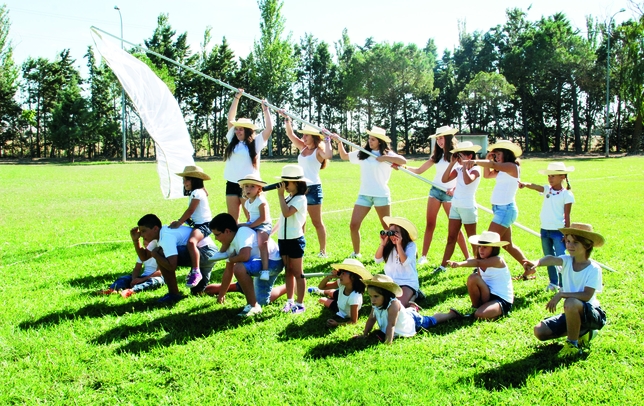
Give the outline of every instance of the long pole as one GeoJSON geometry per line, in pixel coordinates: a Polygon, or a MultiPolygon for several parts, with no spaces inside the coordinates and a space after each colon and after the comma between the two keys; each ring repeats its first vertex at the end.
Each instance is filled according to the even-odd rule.
{"type": "MultiPolygon", "coordinates": [[[[122,157],[122,162],[126,162],[127,149],[126,144],[126,133],[125,110],[125,92],[122,86],[121,103],[121,112],[122,142],[123,146],[122,157]]],[[[124,49],[123,30],[123,26],[122,15],[119,7],[115,5],[114,9],[118,11],[120,19],[121,39],[121,49],[124,49]]]]}
{"type": "Polygon", "coordinates": [[[610,99],[609,92],[610,94],[610,43],[612,22],[615,16],[620,13],[626,11],[623,7],[611,17],[609,21],[606,29],[607,35],[607,59],[606,82],[606,95],[605,128],[605,157],[609,158],[609,140],[611,128],[610,123],[609,113],[610,99]]]}

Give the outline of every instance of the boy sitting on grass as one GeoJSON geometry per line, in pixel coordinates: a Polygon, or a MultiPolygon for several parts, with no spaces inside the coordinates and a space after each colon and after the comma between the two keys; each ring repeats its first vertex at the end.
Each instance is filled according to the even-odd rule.
{"type": "Polygon", "coordinates": [[[534,334],[538,339],[543,341],[560,337],[567,335],[567,340],[559,353],[560,357],[579,356],[582,352],[581,347],[587,347],[593,336],[606,324],[606,316],[595,295],[602,290],[602,271],[600,266],[589,258],[594,247],[601,247],[604,243],[604,238],[599,234],[594,232],[591,224],[572,223],[570,227],[558,229],[564,234],[565,245],[569,255],[556,256],[546,256],[536,261],[524,261],[525,275],[536,273],[536,267],[543,266],[562,266],[562,278],[563,286],[546,305],[547,310],[554,313],[559,302],[564,299],[564,313],[544,320],[534,327],[534,334]]]}

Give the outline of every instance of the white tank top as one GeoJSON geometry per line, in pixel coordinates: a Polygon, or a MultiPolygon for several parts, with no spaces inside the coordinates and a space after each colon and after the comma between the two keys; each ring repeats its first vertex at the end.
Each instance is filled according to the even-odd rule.
{"type": "MultiPolygon", "coordinates": [[[[442,187],[445,189],[450,189],[456,186],[456,179],[443,184],[442,179],[443,175],[449,165],[449,161],[447,161],[442,157],[437,164],[435,162],[436,174],[432,182],[437,186],[442,187]]],[[[455,166],[456,167],[460,166],[457,163],[455,166]]]]}
{"type": "MultiPolygon", "coordinates": [[[[507,205],[515,201],[515,197],[518,187],[519,177],[516,178],[505,172],[500,171],[496,178],[496,183],[493,190],[491,198],[491,204],[496,205],[507,205]]],[[[520,176],[519,167],[517,167],[518,173],[520,176]]]]}
{"type": "Polygon", "coordinates": [[[321,184],[320,174],[321,164],[317,158],[317,148],[313,149],[313,153],[307,156],[303,156],[301,152],[298,156],[298,164],[303,168],[303,172],[305,177],[311,181],[307,182],[307,186],[316,185],[321,184]]]}

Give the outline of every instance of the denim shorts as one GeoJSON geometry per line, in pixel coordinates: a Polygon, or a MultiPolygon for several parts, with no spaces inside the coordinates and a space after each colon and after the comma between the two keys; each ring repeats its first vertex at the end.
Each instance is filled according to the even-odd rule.
{"type": "Polygon", "coordinates": [[[449,219],[454,220],[460,220],[462,224],[476,224],[478,219],[477,211],[477,207],[471,208],[457,208],[452,205],[450,209],[449,215],[449,219]]]}
{"type": "Polygon", "coordinates": [[[507,315],[510,311],[512,307],[512,303],[510,303],[496,295],[492,294],[490,294],[490,302],[497,302],[500,304],[503,316],[507,316],[507,315]]]}
{"type": "Polygon", "coordinates": [[[193,229],[197,229],[202,233],[204,238],[208,237],[212,232],[210,228],[209,227],[209,222],[205,222],[207,223],[197,224],[193,225],[193,229]]]}
{"type": "Polygon", "coordinates": [[[257,226],[258,227],[253,228],[254,231],[259,232],[264,232],[270,236],[272,229],[272,224],[270,223],[263,223],[257,226]]]}
{"type": "Polygon", "coordinates": [[[242,191],[241,187],[238,183],[227,181],[226,184],[226,196],[236,196],[241,198],[242,196],[242,191]]]}
{"type": "Polygon", "coordinates": [[[307,192],[305,194],[307,201],[307,206],[317,205],[321,205],[323,200],[323,194],[321,184],[313,185],[308,186],[307,192]]]}
{"type": "Polygon", "coordinates": [[[494,215],[492,222],[500,225],[506,228],[510,227],[516,220],[518,216],[518,210],[514,202],[506,205],[492,205],[492,208],[494,215]]]}
{"type": "Polygon", "coordinates": [[[306,244],[304,236],[293,239],[278,239],[278,245],[281,256],[287,256],[294,259],[303,257],[306,244]]]}
{"type": "Polygon", "coordinates": [[[432,186],[431,190],[430,188],[429,196],[439,201],[440,202],[451,202],[452,198],[452,196],[447,195],[447,192],[443,191],[436,187],[432,186]]]}
{"type": "MultiPolygon", "coordinates": [[[[596,307],[587,302],[583,302],[583,313],[581,319],[581,323],[580,336],[584,331],[591,330],[599,330],[606,324],[606,313],[598,306],[596,307]]],[[[565,314],[564,313],[545,319],[542,323],[552,331],[555,336],[561,336],[567,333],[567,327],[565,314]]]]}
{"type": "Polygon", "coordinates": [[[391,200],[389,196],[385,197],[377,197],[371,196],[359,195],[355,205],[367,207],[371,207],[373,206],[378,207],[387,206],[391,205],[391,200]]]}
{"type": "MultiPolygon", "coordinates": [[[[261,263],[261,259],[254,259],[243,263],[249,275],[253,277],[254,288],[257,302],[261,305],[268,305],[270,302],[270,294],[276,279],[283,269],[283,261],[281,260],[273,261],[275,260],[269,260],[269,280],[262,280],[258,277],[262,267],[261,263]]],[[[238,282],[236,285],[239,292],[243,293],[243,289],[238,282]]]]}

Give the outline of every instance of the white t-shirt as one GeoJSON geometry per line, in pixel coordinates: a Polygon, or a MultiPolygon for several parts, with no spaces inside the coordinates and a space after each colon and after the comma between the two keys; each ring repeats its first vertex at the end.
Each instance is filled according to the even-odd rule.
{"type": "Polygon", "coordinates": [[[503,299],[509,303],[513,303],[514,299],[513,287],[511,274],[507,266],[500,268],[488,267],[485,271],[479,270],[483,280],[489,288],[491,293],[503,299]]]}
{"type": "MultiPolygon", "coordinates": [[[[389,163],[385,162],[378,162],[375,157],[370,156],[363,160],[358,159],[359,151],[355,151],[348,154],[350,163],[359,164],[361,171],[361,180],[359,194],[361,195],[375,197],[390,197],[390,190],[388,186],[388,182],[390,178],[393,169],[389,163]]],[[[387,156],[398,156],[393,151],[389,151],[387,156]]],[[[371,151],[375,156],[380,156],[380,151],[371,151]]]]}
{"type": "Polygon", "coordinates": [[[480,172],[478,167],[474,167],[468,171],[461,166],[455,169],[457,171],[456,186],[451,203],[452,207],[472,209],[476,207],[475,195],[481,179],[480,172]],[[464,169],[468,175],[474,171],[479,172],[479,176],[471,183],[466,185],[464,181],[464,169]]]}
{"type": "Polygon", "coordinates": [[[193,199],[199,200],[199,204],[193,213],[191,217],[196,225],[207,223],[209,223],[212,219],[211,211],[209,206],[208,197],[206,191],[202,188],[191,191],[189,198],[189,206],[193,199]]]}
{"type": "Polygon", "coordinates": [[[593,296],[587,301],[592,305],[598,307],[600,304],[597,298],[597,293],[602,292],[603,281],[602,276],[602,269],[596,262],[591,260],[590,265],[580,271],[574,271],[573,266],[573,258],[568,255],[563,255],[559,257],[563,260],[562,273],[562,291],[575,293],[579,292],[583,292],[585,287],[595,288],[593,296]]]}
{"type": "MultiPolygon", "coordinates": [[[[507,172],[499,171],[496,178],[496,182],[491,197],[491,204],[496,205],[507,205],[515,201],[515,197],[518,187],[519,177],[516,178],[508,174],[507,172]]],[[[521,170],[517,165],[517,171],[521,170]]]]}
{"type": "MultiPolygon", "coordinates": [[[[136,262],[143,265],[143,268],[140,277],[145,277],[150,275],[154,273],[158,268],[156,259],[152,257],[142,262],[138,256],[136,262]]],[[[146,248],[151,251],[158,245],[156,241],[152,241],[146,248]]]]}
{"type": "MultiPolygon", "coordinates": [[[[401,309],[398,315],[394,329],[394,336],[410,337],[416,335],[415,321],[408,308],[404,308],[401,304],[401,309]]],[[[382,332],[385,333],[388,325],[388,309],[394,301],[399,301],[395,298],[390,301],[390,302],[386,309],[381,309],[373,306],[373,312],[379,327],[382,332]]]]}
{"type": "Polygon", "coordinates": [[[306,221],[307,209],[307,198],[303,195],[297,195],[293,197],[287,196],[286,199],[287,206],[294,207],[298,210],[294,214],[287,218],[284,217],[280,209],[280,225],[281,229],[278,233],[278,239],[295,239],[304,235],[303,231],[303,227],[306,221]]]}
{"type": "MultiPolygon", "coordinates": [[[[267,145],[261,133],[257,133],[254,138],[255,148],[257,155],[257,168],[254,168],[249,153],[247,145],[240,141],[235,147],[231,155],[225,162],[224,177],[226,181],[236,183],[241,179],[251,174],[259,176],[260,160],[261,150],[267,145]]],[[[234,131],[235,126],[231,128],[226,135],[229,144],[235,136],[234,131]]]]}
{"type": "Polygon", "coordinates": [[[260,215],[260,205],[265,203],[265,209],[264,207],[266,218],[265,223],[271,224],[272,222],[270,215],[270,211],[266,197],[262,193],[255,198],[252,204],[249,198],[244,204],[245,209],[249,212],[249,223],[252,223],[258,219],[260,215]]]}
{"type": "MultiPolygon", "coordinates": [[[[234,238],[233,238],[227,251],[229,257],[238,255],[242,248],[251,247],[250,259],[256,259],[260,258],[260,253],[257,240],[257,234],[253,229],[246,227],[239,227],[234,238]]],[[[270,237],[268,240],[268,256],[270,260],[279,260],[281,259],[277,245],[270,237]]]]}
{"type": "MultiPolygon", "coordinates": [[[[436,163],[434,165],[436,169],[436,173],[432,183],[447,190],[452,188],[456,186],[456,178],[446,183],[443,183],[442,180],[443,175],[449,165],[449,161],[446,161],[443,157],[436,163]]],[[[454,168],[460,167],[460,164],[456,163],[454,168]]]]}
{"type": "MultiPolygon", "coordinates": [[[[397,250],[393,248],[387,259],[384,266],[384,273],[392,278],[394,282],[400,286],[408,286],[417,291],[419,288],[419,284],[416,260],[417,248],[415,242],[409,242],[404,250],[407,257],[405,262],[401,263],[397,250]]],[[[376,258],[374,262],[379,263],[384,262],[384,258],[376,258]]]]}
{"type": "Polygon", "coordinates": [[[343,318],[349,317],[351,313],[351,305],[357,305],[359,310],[362,306],[363,302],[363,295],[357,292],[353,291],[348,295],[344,294],[345,287],[338,280],[338,298],[337,303],[339,311],[338,310],[337,315],[343,318]]]}
{"type": "Polygon", "coordinates": [[[321,168],[321,164],[317,158],[318,148],[315,148],[311,154],[307,156],[303,156],[301,152],[298,156],[298,163],[303,169],[304,177],[310,180],[310,182],[306,182],[308,186],[321,184],[320,173],[321,168]]]}
{"type": "Polygon", "coordinates": [[[543,200],[540,216],[541,220],[541,228],[545,230],[557,230],[565,226],[564,211],[565,204],[574,203],[575,201],[573,194],[570,190],[563,189],[560,191],[553,191],[549,185],[544,185],[543,200]]]}
{"type": "Polygon", "coordinates": [[[163,249],[163,253],[166,258],[173,256],[178,255],[177,246],[186,246],[190,235],[192,231],[192,228],[187,226],[181,226],[175,229],[172,229],[167,226],[163,226],[160,231],[160,235],[158,244],[163,249]]]}

